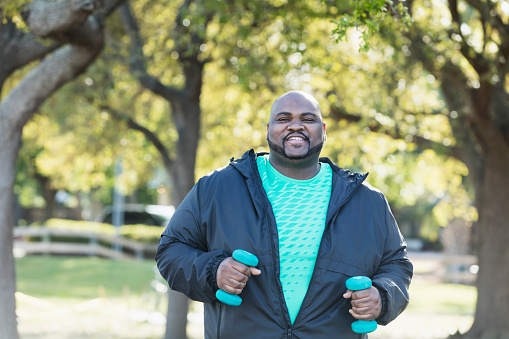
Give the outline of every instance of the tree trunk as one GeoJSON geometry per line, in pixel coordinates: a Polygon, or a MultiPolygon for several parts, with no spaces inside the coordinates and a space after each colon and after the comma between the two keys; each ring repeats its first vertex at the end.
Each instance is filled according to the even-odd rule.
{"type": "MultiPolygon", "coordinates": [[[[52,53],[26,75],[0,102],[0,279],[0,339],[18,339],[15,308],[15,266],[13,254],[13,214],[15,166],[21,140],[22,130],[27,121],[32,117],[46,99],[63,85],[82,73],[97,57],[103,46],[103,33],[101,20],[89,15],[99,6],[99,1],[75,0],[51,2],[42,0],[36,0],[30,4],[24,15],[25,21],[29,29],[37,32],[44,31],[44,35],[49,35],[70,43],[52,53]],[[62,24],[66,22],[73,23],[64,30],[62,24]],[[56,20],[47,20],[52,17],[56,20]]],[[[8,27],[0,29],[1,38],[6,48],[0,54],[0,64],[5,65],[2,69],[6,70],[2,76],[7,76],[30,61],[38,59],[44,51],[51,52],[51,48],[45,49],[32,37],[27,40],[27,34],[20,31],[7,22],[8,27]]]]}
{"type": "MultiPolygon", "coordinates": [[[[182,5],[176,19],[177,34],[181,40],[176,42],[176,50],[182,55],[187,55],[182,60],[181,65],[186,84],[182,90],[162,84],[158,79],[148,74],[143,49],[143,44],[138,26],[127,3],[121,7],[121,15],[126,29],[131,39],[131,71],[138,79],[141,85],[165,99],[171,105],[171,117],[177,129],[178,137],[175,153],[172,158],[155,134],[140,126],[131,119],[127,119],[129,126],[143,132],[146,136],[156,147],[160,153],[173,185],[172,192],[172,203],[177,207],[196,183],[194,174],[197,150],[200,133],[200,98],[202,86],[204,62],[199,60],[199,47],[203,42],[203,38],[188,30],[181,24],[184,14],[189,10],[189,6],[192,1],[185,1],[182,5]],[[189,40],[194,42],[190,47],[189,40]]],[[[179,292],[169,291],[168,302],[167,321],[165,339],[186,339],[187,315],[189,307],[189,299],[179,292]]],[[[204,32],[211,17],[207,17],[203,27],[204,32]]]]}
{"type": "Polygon", "coordinates": [[[13,254],[13,229],[14,223],[12,209],[14,201],[13,189],[15,177],[15,166],[21,138],[21,131],[14,131],[7,125],[7,121],[0,119],[0,224],[0,330],[0,339],[14,339],[18,338],[16,321],[15,304],[15,264],[13,254]]]}
{"type": "Polygon", "coordinates": [[[199,94],[196,99],[187,99],[190,100],[186,102],[182,101],[177,104],[172,104],[173,115],[179,138],[177,142],[176,149],[175,160],[169,174],[173,181],[173,191],[172,196],[174,205],[178,206],[195,184],[195,176],[194,174],[196,161],[196,157],[200,134],[200,116],[201,112],[199,94]]]}
{"type": "Polygon", "coordinates": [[[45,222],[49,219],[55,217],[55,207],[56,203],[55,199],[57,191],[51,187],[51,179],[41,174],[36,172],[34,175],[35,179],[37,180],[42,191],[42,195],[45,202],[44,213],[44,218],[43,222],[45,222]]]}
{"type": "MultiPolygon", "coordinates": [[[[422,63],[426,70],[440,79],[442,92],[447,102],[449,111],[456,111],[459,117],[449,119],[456,143],[458,157],[468,167],[475,194],[474,204],[477,209],[479,217],[473,233],[478,257],[479,271],[477,283],[478,295],[474,322],[470,330],[464,335],[456,334],[451,338],[486,339],[502,339],[509,338],[509,291],[507,287],[509,279],[509,247],[507,243],[509,239],[509,109],[506,76],[508,71],[506,61],[509,54],[509,38],[506,25],[490,2],[474,1],[467,1],[470,10],[478,16],[483,27],[485,41],[489,41],[492,35],[502,36],[499,46],[503,46],[496,57],[475,51],[465,39],[458,43],[459,49],[464,61],[472,67],[479,79],[479,85],[474,88],[468,85],[469,79],[464,67],[460,67],[449,55],[438,50],[432,37],[428,32],[428,27],[414,25],[406,36],[411,40],[412,58],[422,63]],[[501,81],[488,81],[496,74],[501,81]],[[445,61],[442,65],[435,61],[441,56],[445,61]]],[[[458,35],[458,28],[462,26],[465,16],[459,14],[457,1],[447,1],[453,23],[447,31],[458,35]]],[[[407,1],[411,14],[414,1],[407,1]]]]}
{"type": "Polygon", "coordinates": [[[16,327],[14,294],[15,296],[15,281],[14,260],[12,251],[13,247],[13,199],[14,195],[13,188],[15,177],[15,166],[21,138],[22,128],[33,115],[45,99],[62,85],[80,73],[94,60],[98,53],[92,53],[83,48],[65,47],[48,58],[37,68],[24,78],[16,88],[12,90],[0,105],[0,179],[0,231],[0,325],[2,338],[11,339],[17,338],[16,327]],[[73,53],[80,53],[79,62],[73,65],[72,60],[73,53]],[[52,67],[59,68],[61,72],[54,72],[52,67]],[[49,92],[46,96],[45,92],[49,92]]]}
{"type": "Polygon", "coordinates": [[[181,293],[169,289],[168,296],[167,321],[165,334],[164,339],[186,339],[187,337],[186,329],[187,321],[187,316],[189,308],[189,299],[181,293]]]}
{"type": "Polygon", "coordinates": [[[478,255],[479,271],[477,284],[478,296],[474,323],[471,329],[465,334],[463,338],[480,339],[500,339],[509,338],[509,324],[507,320],[509,312],[509,290],[508,286],[509,276],[509,247],[507,243],[509,236],[509,174],[509,151],[507,146],[500,144],[497,150],[492,150],[486,159],[485,173],[479,199],[480,203],[478,207],[479,216],[478,227],[479,232],[478,255]]]}
{"type": "MultiPolygon", "coordinates": [[[[182,201],[195,184],[195,177],[194,173],[195,169],[197,149],[199,140],[200,124],[200,102],[198,93],[195,99],[185,100],[176,103],[172,103],[172,114],[178,131],[179,139],[177,142],[175,160],[172,167],[168,169],[173,186],[172,195],[173,204],[177,207],[182,201]]],[[[166,328],[165,339],[186,339],[187,316],[189,309],[189,299],[181,293],[170,290],[168,296],[167,326],[166,328]]]]}

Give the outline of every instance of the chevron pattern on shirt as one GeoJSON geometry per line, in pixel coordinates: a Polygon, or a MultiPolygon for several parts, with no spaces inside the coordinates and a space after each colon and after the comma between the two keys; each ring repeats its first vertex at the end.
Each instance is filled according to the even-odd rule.
{"type": "Polygon", "coordinates": [[[314,177],[308,180],[297,180],[283,176],[271,166],[267,156],[257,158],[257,163],[262,182],[273,210],[277,225],[279,240],[280,270],[280,279],[283,289],[284,297],[293,323],[301,306],[311,278],[325,225],[326,214],[330,198],[332,179],[332,170],[328,164],[321,163],[320,172],[314,177]]]}

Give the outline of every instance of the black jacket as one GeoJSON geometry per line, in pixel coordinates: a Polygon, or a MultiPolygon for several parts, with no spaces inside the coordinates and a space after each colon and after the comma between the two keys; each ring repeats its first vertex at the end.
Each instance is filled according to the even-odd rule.
{"type": "Polygon", "coordinates": [[[412,266],[407,257],[405,244],[385,198],[382,193],[363,182],[366,176],[344,170],[331,163],[326,157],[319,160],[329,163],[333,170],[333,186],[323,234],[315,266],[308,290],[294,324],[291,324],[279,277],[280,271],[277,228],[272,210],[258,173],[255,153],[251,149],[242,157],[200,179],[177,209],[161,238],[156,257],[159,270],[172,289],[181,292],[190,298],[205,303],[205,337],[218,339],[251,338],[255,339],[296,338],[309,339],[332,338],[366,338],[366,335],[355,334],[349,326],[355,319],[349,314],[350,302],[341,296],[346,291],[345,282],[351,276],[364,275],[372,278],[374,284],[381,292],[384,303],[383,313],[376,322],[386,325],[405,309],[409,299],[408,289],[412,275],[412,266]],[[215,298],[217,266],[238,247],[258,256],[261,275],[251,277],[241,295],[243,302],[239,307],[224,305],[215,298]]]}

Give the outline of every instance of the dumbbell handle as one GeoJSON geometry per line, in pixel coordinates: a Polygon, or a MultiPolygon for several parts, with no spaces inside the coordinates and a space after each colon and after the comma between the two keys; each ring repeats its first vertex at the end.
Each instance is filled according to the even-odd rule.
{"type": "MultiPolygon", "coordinates": [[[[371,287],[372,283],[371,279],[365,276],[356,276],[350,278],[346,281],[346,285],[347,289],[353,291],[357,291],[367,289],[371,287]]],[[[361,334],[373,332],[377,329],[377,324],[375,320],[367,321],[361,320],[357,320],[351,324],[352,329],[355,333],[359,333],[361,334]]]]}
{"type": "MultiPolygon", "coordinates": [[[[238,249],[233,252],[232,257],[236,260],[248,266],[258,266],[258,258],[254,255],[246,251],[238,249]]],[[[220,301],[231,306],[239,306],[243,300],[237,295],[231,294],[219,289],[216,293],[216,298],[220,301]]]]}

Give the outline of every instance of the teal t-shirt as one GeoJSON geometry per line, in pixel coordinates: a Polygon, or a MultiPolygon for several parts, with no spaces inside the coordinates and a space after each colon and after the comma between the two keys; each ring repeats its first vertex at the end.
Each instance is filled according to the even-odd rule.
{"type": "Polygon", "coordinates": [[[297,180],[284,176],[272,167],[267,156],[257,156],[257,164],[261,179],[274,213],[278,230],[280,262],[280,278],[286,303],[293,323],[297,315],[307,291],[315,263],[325,224],[326,215],[330,197],[332,182],[332,168],[327,164],[322,162],[319,173],[313,178],[306,180],[297,180]]]}

